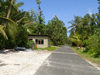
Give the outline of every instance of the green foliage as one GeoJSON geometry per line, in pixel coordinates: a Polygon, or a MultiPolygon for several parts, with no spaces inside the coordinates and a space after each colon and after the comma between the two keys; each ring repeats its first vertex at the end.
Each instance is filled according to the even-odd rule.
{"type": "Polygon", "coordinates": [[[76,49],[78,48],[74,47],[72,49],[80,56],[85,59],[97,64],[99,67],[100,65],[100,57],[97,58],[91,57],[91,52],[90,54],[86,52],[82,52],[85,50],[81,48],[76,49]]]}
{"type": "Polygon", "coordinates": [[[15,49],[17,47],[16,42],[17,41],[9,37],[7,38],[10,38],[6,41],[5,45],[6,47],[4,48],[9,49],[15,49]]]}
{"type": "Polygon", "coordinates": [[[36,32],[40,35],[46,35],[47,33],[47,26],[43,24],[39,24],[37,27],[37,31],[36,32]]]}
{"type": "Polygon", "coordinates": [[[2,49],[6,48],[6,41],[4,37],[0,34],[0,49],[2,49]]]}
{"type": "Polygon", "coordinates": [[[57,50],[57,47],[48,47],[44,49],[51,51],[57,50]]]}
{"type": "Polygon", "coordinates": [[[0,25],[0,34],[2,34],[5,39],[9,39],[8,38],[5,32],[4,27],[5,26],[0,25]]]}
{"type": "Polygon", "coordinates": [[[72,28],[70,30],[71,34],[70,37],[74,37],[72,36],[76,33],[80,34],[81,37],[82,35],[82,39],[81,40],[83,41],[87,39],[88,39],[88,37],[94,34],[95,27],[97,26],[96,23],[96,18],[95,14],[89,15],[90,14],[86,14],[83,18],[81,17],[76,16],[74,20],[72,20],[70,28],[72,28]]]}
{"type": "Polygon", "coordinates": [[[41,4],[41,0],[36,0],[37,4],[41,4]]]}
{"type": "Polygon", "coordinates": [[[2,35],[7,39],[9,38],[7,37],[7,33],[10,35],[10,37],[14,38],[14,36],[16,35],[17,32],[17,24],[12,20],[11,19],[7,19],[8,18],[0,17],[1,22],[0,23],[1,25],[0,25],[0,31],[2,35]],[[6,31],[7,30],[7,31],[6,31]],[[12,31],[13,30],[13,31],[12,31]],[[6,32],[7,32],[7,33],[6,32]]]}
{"type": "Polygon", "coordinates": [[[91,14],[87,14],[83,17],[80,17],[76,16],[75,19],[70,22],[71,24],[70,29],[71,27],[70,32],[71,33],[69,38],[70,39],[70,43],[75,46],[79,47],[82,46],[80,47],[85,47],[85,48],[84,52],[88,53],[92,56],[95,57],[99,57],[100,55],[100,0],[98,0],[99,6],[98,11],[99,9],[99,12],[95,14],[89,15],[91,14]]]}
{"type": "Polygon", "coordinates": [[[52,40],[49,41],[50,46],[53,46],[54,44],[52,40]]]}
{"type": "Polygon", "coordinates": [[[23,6],[23,3],[22,2],[18,3],[18,1],[16,4],[16,0],[9,0],[11,1],[7,0],[4,0],[0,1],[0,49],[7,48],[14,48],[18,46],[22,46],[22,47],[24,46],[25,47],[28,41],[28,35],[27,31],[29,27],[29,25],[33,24],[34,19],[32,18],[33,16],[28,12],[24,11],[20,11],[19,8],[22,4],[23,6]],[[8,40],[3,39],[5,38],[8,40]]]}
{"type": "Polygon", "coordinates": [[[48,27],[47,25],[48,29],[48,34],[50,37],[51,41],[53,41],[54,45],[64,45],[66,43],[67,37],[67,31],[66,27],[65,27],[63,22],[62,21],[58,19],[59,18],[55,16],[52,20],[48,22],[48,27]]]}
{"type": "Polygon", "coordinates": [[[90,52],[92,56],[97,57],[100,55],[100,37],[97,35],[95,34],[92,36],[88,38],[90,39],[86,40],[86,50],[88,50],[89,54],[90,52]]]}
{"type": "MultiPolygon", "coordinates": [[[[40,3],[41,5],[41,0],[36,0],[38,7],[39,11],[38,13],[32,10],[29,11],[29,12],[21,10],[19,10],[19,7],[23,5],[25,3],[21,2],[17,2],[17,0],[0,0],[0,49],[7,48],[16,48],[18,46],[24,47],[28,47],[29,49],[31,42],[29,41],[28,43],[28,36],[29,34],[36,35],[46,35],[50,36],[52,43],[52,45],[62,45],[66,44],[67,36],[67,30],[63,22],[63,21],[60,20],[56,17],[54,17],[49,23],[48,21],[48,25],[45,25],[44,18],[41,8],[40,3]]],[[[34,48],[37,49],[35,44],[34,43],[34,48]]]]}
{"type": "Polygon", "coordinates": [[[57,50],[57,47],[52,46],[50,47],[45,48],[41,48],[39,49],[51,51],[57,50]]]}
{"type": "Polygon", "coordinates": [[[81,17],[76,17],[74,18],[76,19],[71,22],[72,26],[71,24],[71,28],[70,33],[71,31],[70,37],[70,41],[73,47],[74,46],[80,47],[84,47],[87,49],[83,51],[86,52],[88,52],[91,56],[96,57],[98,57],[100,54],[100,39],[99,41],[100,37],[100,30],[97,30],[99,29],[100,25],[100,14],[99,13],[95,15],[95,14],[90,15],[88,14],[86,14],[83,18],[81,17]],[[98,29],[96,28],[98,27],[98,29]]]}
{"type": "Polygon", "coordinates": [[[100,0],[97,0],[99,5],[98,10],[100,14],[100,0]]]}
{"type": "Polygon", "coordinates": [[[35,42],[33,45],[34,50],[38,50],[38,47],[37,49],[35,42]]]}
{"type": "Polygon", "coordinates": [[[83,43],[81,39],[83,38],[78,34],[76,33],[77,34],[73,34],[75,35],[71,38],[70,39],[72,46],[82,47],[83,45],[83,43]]]}
{"type": "Polygon", "coordinates": [[[35,43],[31,40],[30,39],[27,43],[26,49],[27,48],[31,48],[35,50],[39,49],[36,47],[36,43],[35,43]]]}
{"type": "Polygon", "coordinates": [[[33,43],[32,39],[31,41],[30,39],[27,43],[27,47],[26,45],[27,48],[31,48],[33,43]]]}
{"type": "Polygon", "coordinates": [[[28,35],[27,31],[25,27],[22,26],[18,28],[18,32],[16,40],[17,45],[20,47],[26,47],[27,45],[28,39],[28,35]]]}

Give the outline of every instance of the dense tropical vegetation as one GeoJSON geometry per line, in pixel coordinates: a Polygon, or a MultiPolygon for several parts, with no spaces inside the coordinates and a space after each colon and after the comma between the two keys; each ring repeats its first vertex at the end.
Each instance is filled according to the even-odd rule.
{"type": "Polygon", "coordinates": [[[35,12],[34,10],[30,10],[29,12],[27,11],[19,10],[19,7],[23,5],[25,3],[21,2],[18,3],[17,0],[0,0],[0,49],[13,48],[15,48],[19,46],[20,47],[29,47],[26,45],[29,45],[28,36],[29,34],[38,35],[46,35],[50,36],[52,44],[55,45],[61,45],[66,44],[67,36],[67,30],[64,24],[61,20],[57,19],[59,18],[55,16],[51,21],[49,21],[47,25],[45,23],[43,14],[40,4],[41,6],[41,2],[40,0],[36,0],[36,2],[38,6],[39,12],[35,12]]]}
{"type": "Polygon", "coordinates": [[[73,20],[69,22],[71,25],[69,28],[70,28],[70,31],[69,42],[72,46],[76,46],[82,48],[84,48],[83,52],[89,53],[91,56],[95,57],[99,57],[100,55],[100,0],[98,0],[99,7],[98,8],[99,12],[95,14],[87,14],[83,17],[79,16],[75,16],[74,20],[73,20]]]}
{"type": "Polygon", "coordinates": [[[52,20],[49,20],[47,25],[45,24],[43,12],[41,8],[41,0],[36,0],[37,5],[38,9],[38,10],[36,13],[35,11],[31,9],[28,13],[28,11],[19,10],[19,7],[25,4],[23,2],[19,2],[18,4],[17,0],[0,0],[0,49],[13,48],[15,48],[19,46],[22,47],[29,47],[29,45],[31,42],[32,41],[28,41],[28,36],[29,34],[36,35],[48,35],[50,38],[52,46],[53,45],[63,45],[67,43],[67,42],[73,46],[74,46],[85,49],[82,51],[88,53],[92,56],[97,57],[99,57],[100,55],[100,0],[98,0],[99,7],[98,8],[98,13],[92,14],[87,14],[84,16],[83,17],[79,16],[75,16],[73,21],[68,22],[72,25],[68,28],[70,28],[70,35],[68,40],[67,33],[67,28],[65,26],[64,22],[60,20],[57,16],[54,16],[52,20]]]}

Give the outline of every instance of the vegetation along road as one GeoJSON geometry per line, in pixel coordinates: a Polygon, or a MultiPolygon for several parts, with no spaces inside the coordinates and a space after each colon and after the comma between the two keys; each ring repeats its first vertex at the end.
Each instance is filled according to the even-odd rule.
{"type": "Polygon", "coordinates": [[[51,54],[48,58],[44,63],[43,65],[42,63],[42,65],[35,74],[36,75],[100,75],[100,71],[93,66],[91,65],[80,57],[75,53],[74,53],[70,47],[66,46],[59,48],[58,50],[51,54]]]}

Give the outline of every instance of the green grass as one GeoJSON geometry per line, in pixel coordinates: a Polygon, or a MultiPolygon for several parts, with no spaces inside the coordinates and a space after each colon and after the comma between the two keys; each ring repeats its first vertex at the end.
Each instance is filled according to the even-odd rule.
{"type": "Polygon", "coordinates": [[[79,48],[77,49],[76,47],[72,47],[73,51],[75,52],[81,57],[92,62],[93,63],[98,64],[96,65],[100,66],[100,57],[96,58],[92,57],[91,56],[89,53],[83,52],[83,50],[79,48]]]}
{"type": "Polygon", "coordinates": [[[58,47],[52,46],[51,47],[43,48],[38,48],[42,50],[54,51],[58,49],[58,47]]]}

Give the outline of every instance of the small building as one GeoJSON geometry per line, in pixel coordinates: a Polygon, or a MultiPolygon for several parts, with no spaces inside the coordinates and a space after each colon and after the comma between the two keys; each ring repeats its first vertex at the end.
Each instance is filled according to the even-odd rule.
{"type": "Polygon", "coordinates": [[[44,48],[49,47],[49,37],[46,35],[29,35],[29,40],[33,40],[33,41],[37,46],[37,48],[44,48]]]}

